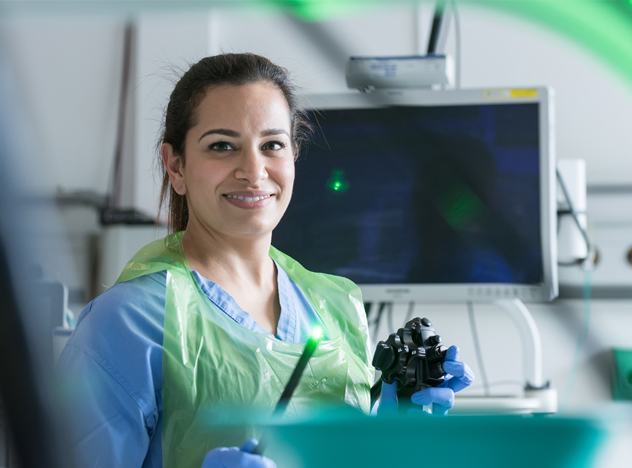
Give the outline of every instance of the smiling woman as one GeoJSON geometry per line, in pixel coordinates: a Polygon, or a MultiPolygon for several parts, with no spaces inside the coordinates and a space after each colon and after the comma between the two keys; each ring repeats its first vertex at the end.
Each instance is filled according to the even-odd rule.
{"type": "Polygon", "coordinates": [[[161,202],[168,205],[172,234],[141,249],[130,261],[114,286],[87,306],[79,318],[78,325],[60,359],[59,368],[69,389],[65,397],[72,401],[76,450],[79,466],[174,467],[270,467],[274,462],[252,452],[256,444],[248,439],[259,434],[248,426],[229,434],[215,432],[208,419],[209,411],[228,407],[255,408],[269,413],[274,407],[314,327],[322,327],[324,339],[294,395],[288,412],[301,412],[320,400],[349,406],[369,412],[369,390],[373,380],[367,325],[359,289],[347,279],[311,273],[271,246],[272,233],[289,205],[294,181],[294,161],[309,129],[297,104],[286,70],[254,54],[226,54],[202,59],[183,75],[169,98],[160,148],[163,176],[161,202]]]}
{"type": "MultiPolygon", "coordinates": [[[[219,153],[240,148],[237,141],[245,130],[222,125],[217,127],[208,125],[225,116],[231,116],[233,123],[245,114],[261,120],[268,119],[270,127],[261,129],[260,137],[285,136],[283,142],[265,141],[268,150],[286,148],[296,159],[302,143],[308,136],[310,129],[302,111],[297,105],[294,87],[289,78],[287,71],[264,58],[251,54],[224,54],[203,59],[185,73],[172,92],[165,116],[161,153],[164,162],[167,152],[180,159],[181,164],[185,166],[185,148],[205,148],[219,153]],[[246,93],[240,89],[246,85],[253,85],[259,92],[246,93]],[[265,104],[266,97],[271,97],[277,105],[269,108],[265,104]],[[239,98],[243,105],[237,109],[233,97],[239,98]],[[196,137],[188,132],[197,128],[196,137]],[[250,107],[255,104],[260,106],[256,109],[250,107]],[[273,126],[275,118],[279,127],[273,126]],[[250,98],[260,100],[251,102],[250,98]],[[220,93],[211,93],[212,89],[220,93]]],[[[165,163],[162,177],[161,204],[168,203],[171,229],[175,232],[186,229],[188,221],[188,208],[186,196],[175,188],[165,163]]]]}
{"type": "Polygon", "coordinates": [[[184,155],[176,155],[170,142],[162,145],[162,158],[173,189],[180,196],[186,198],[188,218],[183,242],[186,251],[191,254],[188,259],[192,267],[201,272],[215,269],[205,267],[206,258],[198,258],[202,252],[193,253],[193,247],[208,235],[213,236],[215,244],[227,241],[231,244],[237,238],[252,242],[270,243],[272,230],[278,224],[290,201],[294,176],[294,153],[291,136],[291,125],[288,106],[283,94],[276,86],[261,82],[242,85],[224,85],[210,89],[197,107],[194,124],[187,134],[184,155]]]}
{"type": "MultiPolygon", "coordinates": [[[[169,205],[172,234],[141,249],[128,263],[114,286],[87,306],[58,363],[69,390],[64,396],[71,401],[74,439],[79,466],[102,467],[273,467],[275,462],[255,453],[257,430],[246,425],[228,433],[213,428],[211,414],[218,409],[273,411],[313,329],[319,326],[324,337],[293,395],[287,413],[301,413],[319,401],[350,406],[368,414],[373,373],[366,317],[359,288],[347,279],[307,271],[300,264],[271,246],[272,233],[289,205],[294,181],[294,162],[307,129],[285,70],[253,54],[227,54],[203,59],[183,75],[169,99],[160,153],[164,173],[161,200],[169,205]]],[[[454,389],[445,387],[441,402],[450,401],[454,389]]]]}

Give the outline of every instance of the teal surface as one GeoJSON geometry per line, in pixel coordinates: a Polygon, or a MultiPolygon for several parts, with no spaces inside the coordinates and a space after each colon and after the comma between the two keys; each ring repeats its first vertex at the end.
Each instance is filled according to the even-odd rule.
{"type": "Polygon", "coordinates": [[[335,414],[293,424],[277,425],[266,430],[266,455],[274,460],[279,468],[354,467],[417,467],[440,466],[444,468],[492,468],[497,467],[526,468],[576,468],[592,466],[597,451],[607,434],[604,422],[597,419],[523,416],[461,416],[435,417],[428,415],[413,417],[369,417],[352,414],[335,414]]]}
{"type": "Polygon", "coordinates": [[[632,349],[613,349],[614,362],[615,366],[612,376],[612,388],[613,400],[632,400],[632,349]]]}

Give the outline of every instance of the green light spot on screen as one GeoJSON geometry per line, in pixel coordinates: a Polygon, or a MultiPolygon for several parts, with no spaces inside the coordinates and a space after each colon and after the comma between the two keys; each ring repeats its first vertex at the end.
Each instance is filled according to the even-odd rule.
{"type": "Polygon", "coordinates": [[[481,217],[484,211],[484,205],[478,196],[473,192],[469,186],[461,182],[455,182],[445,195],[442,205],[440,208],[444,218],[449,225],[456,230],[461,230],[467,224],[481,217]]]}
{"type": "Polygon", "coordinates": [[[330,177],[327,181],[326,185],[329,190],[335,192],[342,192],[346,191],[349,187],[349,183],[344,175],[344,171],[339,169],[334,169],[331,173],[330,177]]]}

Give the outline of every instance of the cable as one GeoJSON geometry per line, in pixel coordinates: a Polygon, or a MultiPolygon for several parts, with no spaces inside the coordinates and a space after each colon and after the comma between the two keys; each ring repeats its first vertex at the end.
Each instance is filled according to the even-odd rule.
{"type": "Polygon", "coordinates": [[[556,168],[556,175],[565,198],[568,204],[570,213],[573,217],[577,226],[578,226],[586,244],[587,248],[590,249],[591,244],[588,237],[587,233],[581,223],[578,217],[577,211],[575,210],[574,205],[568,192],[567,188],[560,171],[556,168]]]}
{"type": "Polygon", "coordinates": [[[455,89],[460,89],[461,85],[461,39],[460,22],[456,2],[457,1],[453,0],[452,3],[454,19],[455,29],[455,89]]]}
{"type": "Polygon", "coordinates": [[[393,320],[393,302],[389,302],[388,304],[389,308],[387,316],[388,323],[389,329],[389,333],[393,333],[397,330],[394,325],[393,320]]]}
{"type": "Polygon", "coordinates": [[[412,316],[414,309],[415,303],[416,302],[412,301],[409,304],[409,308],[405,317],[404,324],[405,325],[412,317],[412,316]]]}
{"type": "Polygon", "coordinates": [[[370,411],[373,411],[373,408],[379,399],[381,395],[381,394],[382,381],[380,377],[374,384],[371,388],[370,391],[370,411]]]}
{"type": "Polygon", "coordinates": [[[570,403],[579,370],[580,362],[584,347],[587,340],[589,330],[591,311],[591,280],[592,268],[585,268],[584,275],[583,293],[584,299],[584,322],[579,334],[571,371],[568,378],[563,403],[563,408],[566,409],[570,403]]]}
{"type": "Polygon", "coordinates": [[[480,347],[474,313],[473,305],[471,301],[467,301],[467,305],[469,318],[471,327],[477,360],[481,374],[481,378],[482,378],[485,396],[490,396],[490,386],[487,377],[482,357],[482,353],[480,347]]]}
{"type": "MultiPolygon", "coordinates": [[[[393,320],[394,308],[394,302],[389,302],[385,303],[388,307],[387,318],[389,330],[389,333],[395,333],[397,329],[394,324],[393,320]]],[[[414,309],[414,305],[415,305],[414,301],[411,301],[404,321],[404,325],[409,321],[411,316],[414,309]]],[[[376,331],[377,333],[377,328],[376,331]]]]}
{"type": "Polygon", "coordinates": [[[438,0],[436,4],[432,24],[427,50],[427,55],[431,55],[435,54],[441,28],[443,20],[445,5],[445,0],[438,0]]]}
{"type": "Polygon", "coordinates": [[[365,302],[363,303],[366,316],[368,321],[369,316],[373,306],[373,302],[365,302]]]}
{"type": "Polygon", "coordinates": [[[381,319],[384,309],[386,305],[386,302],[380,302],[378,307],[377,316],[373,321],[373,322],[368,324],[370,330],[371,325],[374,325],[373,336],[377,336],[377,333],[379,330],[381,319]]]}
{"type": "Polygon", "coordinates": [[[563,214],[571,214],[585,242],[587,250],[587,255],[584,259],[579,259],[575,262],[558,262],[559,265],[565,266],[574,265],[580,263],[584,263],[584,268],[588,268],[587,262],[591,264],[594,260],[594,253],[593,248],[588,236],[587,232],[579,220],[578,213],[575,208],[560,171],[556,168],[556,174],[559,184],[568,205],[568,210],[561,212],[558,209],[558,213],[563,214]]]}
{"type": "MultiPolygon", "coordinates": [[[[377,335],[380,327],[381,319],[383,313],[386,306],[390,304],[390,308],[388,316],[389,326],[391,326],[392,320],[392,303],[380,302],[378,308],[377,315],[373,322],[369,324],[369,330],[372,324],[374,325],[373,336],[377,338],[374,339],[378,342],[377,335]]],[[[371,398],[370,408],[372,410],[375,404],[379,398],[381,393],[381,379],[378,379],[372,387],[370,392],[371,398]]]]}
{"type": "Polygon", "coordinates": [[[125,27],[124,37],[123,63],[117,126],[115,153],[113,161],[110,192],[105,204],[109,208],[120,208],[122,184],[122,163],[124,147],[128,97],[132,71],[132,51],[134,36],[134,23],[128,22],[125,27]]]}

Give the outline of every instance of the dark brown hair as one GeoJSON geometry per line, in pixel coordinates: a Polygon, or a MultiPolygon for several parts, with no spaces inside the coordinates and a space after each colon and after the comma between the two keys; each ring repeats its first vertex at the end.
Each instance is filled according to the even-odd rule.
{"type": "MultiPolygon", "coordinates": [[[[227,84],[238,85],[260,82],[266,82],[277,86],[282,92],[287,102],[290,112],[292,148],[297,158],[301,144],[307,139],[311,129],[303,111],[297,106],[296,89],[290,80],[288,71],[284,68],[276,65],[266,58],[249,53],[223,54],[204,58],[192,66],[180,79],[171,94],[164,118],[164,125],[159,145],[170,143],[174,152],[185,164],[185,141],[187,133],[196,123],[195,111],[209,89],[215,86],[227,84]]],[[[160,209],[168,203],[170,232],[177,232],[185,229],[188,222],[188,208],[186,197],[178,194],[171,185],[165,166],[160,162],[163,177],[160,198],[160,209]]]]}

